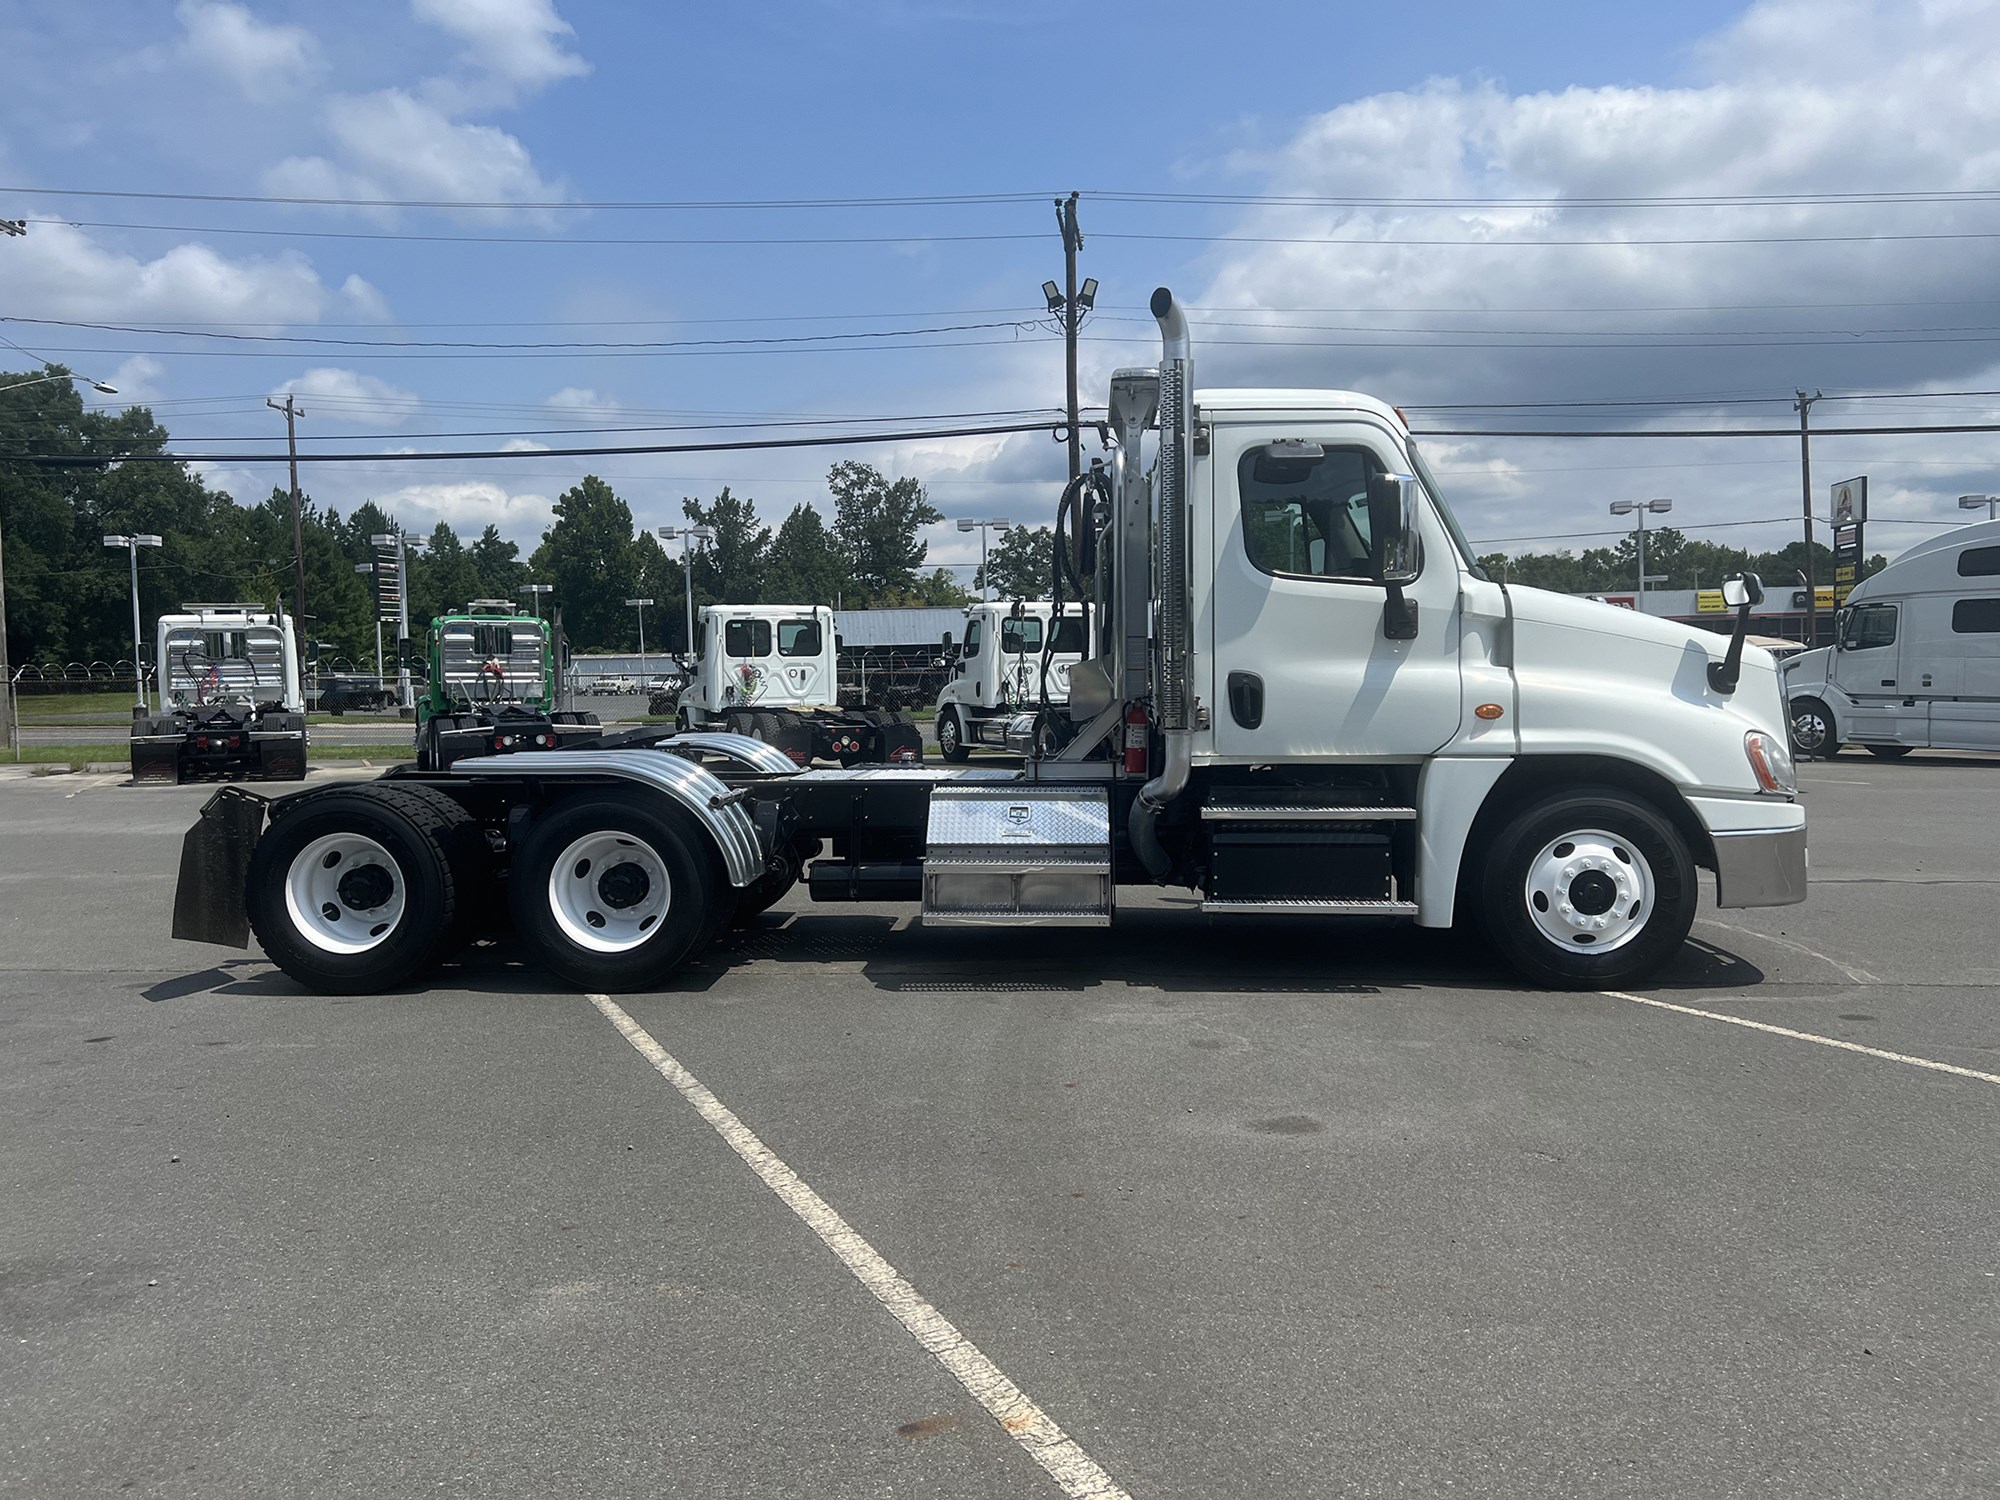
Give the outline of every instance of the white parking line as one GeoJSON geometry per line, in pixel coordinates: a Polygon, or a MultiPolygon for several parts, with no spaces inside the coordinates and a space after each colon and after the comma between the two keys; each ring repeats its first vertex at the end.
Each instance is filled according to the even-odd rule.
{"type": "Polygon", "coordinates": [[[1880,980],[1869,972],[1853,967],[1800,943],[1786,938],[1708,918],[1698,918],[1698,924],[1716,927],[1731,932],[1756,937],[1819,960],[1841,971],[1852,982],[1858,984],[1880,984],[1880,980]]]}
{"type": "Polygon", "coordinates": [[[1053,1479],[1072,1500],[1130,1500],[1129,1495],[999,1369],[930,1304],[828,1204],[608,995],[590,994],[588,999],[685,1099],[766,1184],[824,1242],[871,1293],[1053,1479]]]}
{"type": "Polygon", "coordinates": [[[1606,997],[1716,1021],[1793,1039],[2000,1086],[2000,1075],[1877,1048],[1736,1016],[1622,992],[1604,991],[1599,993],[1606,997]]]}

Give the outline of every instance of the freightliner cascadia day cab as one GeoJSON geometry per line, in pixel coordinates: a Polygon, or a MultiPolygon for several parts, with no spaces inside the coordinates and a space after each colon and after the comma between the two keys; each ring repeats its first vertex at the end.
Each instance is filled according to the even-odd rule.
{"type": "Polygon", "coordinates": [[[1164,288],[1152,300],[1164,342],[1160,366],[1117,371],[1109,389],[1110,461],[1071,481],[1057,505],[1054,592],[1089,605],[1089,638],[1062,709],[1040,709],[1023,767],[897,766],[809,769],[761,740],[694,727],[532,755],[494,755],[271,801],[231,787],[211,799],[184,850],[175,935],[244,945],[251,933],[288,975],[320,991],[374,991],[406,983],[486,925],[507,921],[528,953],[565,982],[596,991],[657,986],[731,921],[767,907],[803,876],[815,901],[916,902],[926,925],[1108,927],[1122,886],[1153,884],[1194,889],[1211,917],[1283,912],[1306,924],[1357,920],[1349,952],[1384,918],[1437,929],[1472,920],[1514,970],[1541,986],[1588,987],[1641,983],[1682,950],[1706,868],[1724,908],[1795,903],[1806,895],[1805,823],[1786,746],[1786,707],[1770,655],[1742,642],[1761,589],[1753,576],[1727,583],[1737,630],[1724,638],[1613,607],[1510,586],[1480,571],[1402,418],[1379,400],[1342,391],[1196,390],[1186,318],[1164,288]]]}
{"type": "Polygon", "coordinates": [[[759,739],[780,749],[798,766],[822,759],[849,765],[864,763],[904,764],[922,761],[922,737],[908,713],[841,704],[834,611],[826,606],[722,605],[702,608],[696,629],[697,657],[675,702],[676,723],[683,729],[713,727],[759,739]]]}
{"type": "Polygon", "coordinates": [[[1836,645],[1800,654],[1783,664],[1795,749],[1801,756],[1832,756],[1845,744],[1858,744],[1879,757],[1896,758],[1918,748],[2000,751],[2000,521],[1988,520],[1930,537],[1854,588],[1836,623],[1836,645]]]}
{"type": "Polygon", "coordinates": [[[177,782],[204,777],[238,776],[269,780],[302,780],[307,771],[307,733],[298,648],[291,620],[281,611],[250,604],[189,604],[179,613],[161,615],[156,628],[156,666],[161,712],[135,718],[129,737],[133,780],[177,782]]]}
{"type": "MultiPolygon", "coordinates": [[[[943,641],[949,676],[936,702],[936,733],[941,755],[947,762],[965,762],[973,745],[1007,746],[1009,725],[1046,701],[1055,707],[1067,707],[1070,673],[1086,655],[1087,610],[1072,602],[1058,619],[1053,602],[1016,600],[978,603],[967,608],[961,639],[943,641]]],[[[1018,728],[1014,739],[1020,744],[1027,738],[1018,728]]]]}

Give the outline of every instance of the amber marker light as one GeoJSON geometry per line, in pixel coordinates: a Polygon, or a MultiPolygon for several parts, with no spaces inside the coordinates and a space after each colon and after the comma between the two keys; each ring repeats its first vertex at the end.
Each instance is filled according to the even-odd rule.
{"type": "Polygon", "coordinates": [[[1496,720],[1502,717],[1504,713],[1503,705],[1492,703],[1486,703],[1477,706],[1474,711],[1477,718],[1489,721],[1496,720]]]}

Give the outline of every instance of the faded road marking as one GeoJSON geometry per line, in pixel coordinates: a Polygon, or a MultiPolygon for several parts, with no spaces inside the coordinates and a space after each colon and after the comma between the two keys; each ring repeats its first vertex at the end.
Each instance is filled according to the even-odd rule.
{"type": "Polygon", "coordinates": [[[1793,1039],[2000,1086],[2000,1075],[1877,1048],[1736,1016],[1622,992],[1602,991],[1603,996],[1701,1018],[1709,1019],[1793,1039]]]}
{"type": "Polygon", "coordinates": [[[1852,982],[1858,984],[1880,984],[1880,980],[1869,972],[1853,967],[1800,943],[1786,938],[1708,918],[1699,918],[1699,924],[1715,927],[1731,932],[1755,937],[1819,960],[1842,972],[1852,982]]]}
{"type": "Polygon", "coordinates": [[[871,1293],[1053,1479],[1072,1500],[1130,1500],[1129,1495],[1042,1410],[926,1300],[828,1204],[608,995],[590,994],[589,1000],[686,1100],[766,1184],[825,1243],[871,1293]]]}

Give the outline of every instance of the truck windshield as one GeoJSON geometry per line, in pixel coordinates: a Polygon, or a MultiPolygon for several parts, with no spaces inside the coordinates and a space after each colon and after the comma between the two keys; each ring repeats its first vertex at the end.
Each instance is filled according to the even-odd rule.
{"type": "Polygon", "coordinates": [[[1425,461],[1414,438],[1406,438],[1406,447],[1417,477],[1421,480],[1460,555],[1461,562],[1471,576],[1488,581],[1489,575],[1479,564],[1471,545],[1446,501],[1436,480],[1425,461]]]}
{"type": "Polygon", "coordinates": [[[819,655],[822,649],[820,628],[817,621],[805,619],[779,621],[777,628],[777,646],[779,655],[787,657],[813,657],[819,655]]]}

